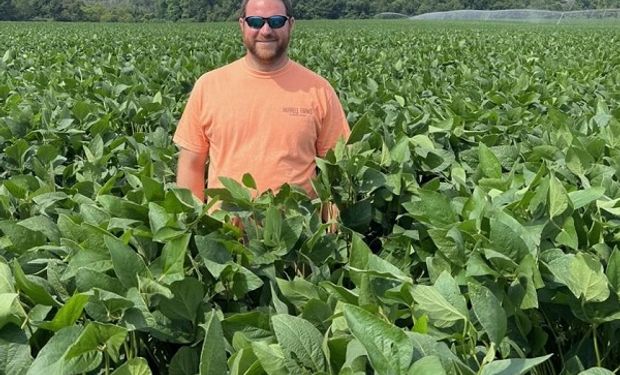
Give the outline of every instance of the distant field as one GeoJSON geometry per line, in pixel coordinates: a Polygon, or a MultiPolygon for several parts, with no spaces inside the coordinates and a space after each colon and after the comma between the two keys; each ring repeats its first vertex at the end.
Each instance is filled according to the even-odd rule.
{"type": "Polygon", "coordinates": [[[321,199],[335,202],[341,210],[340,232],[328,235],[320,221],[319,204],[292,188],[250,200],[251,179],[227,183],[227,192],[209,192],[244,220],[246,232],[241,234],[224,215],[209,216],[206,207],[173,185],[177,150],[170,140],[193,83],[202,73],[240,58],[244,53],[236,23],[202,24],[122,24],[0,23],[0,370],[10,374],[150,374],[445,374],[610,374],[620,363],[620,94],[620,27],[619,23],[547,24],[351,20],[297,22],[289,55],[329,79],[337,91],[352,127],[351,139],[318,163],[320,173],[315,185],[321,199]]]}

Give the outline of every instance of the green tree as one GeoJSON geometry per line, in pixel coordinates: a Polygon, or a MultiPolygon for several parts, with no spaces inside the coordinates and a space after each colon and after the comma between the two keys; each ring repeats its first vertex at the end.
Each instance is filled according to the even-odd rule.
{"type": "Polygon", "coordinates": [[[463,5],[465,9],[471,9],[480,10],[489,9],[492,2],[491,0],[463,0],[463,5]]]}
{"type": "Polygon", "coordinates": [[[84,15],[84,21],[97,22],[101,21],[101,16],[108,10],[100,4],[96,3],[89,3],[84,5],[83,9],[84,15]]]}
{"type": "Polygon", "coordinates": [[[344,16],[350,18],[368,18],[373,16],[370,1],[366,0],[351,0],[346,2],[344,13],[344,16]]]}
{"type": "Polygon", "coordinates": [[[63,0],[61,4],[61,8],[60,12],[55,19],[61,21],[82,21],[86,19],[85,11],[83,10],[84,4],[81,0],[63,0]]]}
{"type": "Polygon", "coordinates": [[[22,20],[27,20],[31,19],[37,15],[36,8],[35,8],[32,0],[12,0],[14,11],[15,9],[16,18],[22,20]]]}
{"type": "Polygon", "coordinates": [[[0,0],[0,20],[15,20],[17,16],[16,11],[11,0],[0,0]]]}
{"type": "Polygon", "coordinates": [[[166,18],[173,21],[178,21],[182,16],[182,10],[181,5],[179,0],[168,0],[167,3],[166,18]]]}

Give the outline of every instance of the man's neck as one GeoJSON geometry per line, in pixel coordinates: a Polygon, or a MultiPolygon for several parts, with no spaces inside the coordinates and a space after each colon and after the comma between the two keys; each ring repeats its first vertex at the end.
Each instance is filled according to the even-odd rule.
{"type": "Polygon", "coordinates": [[[275,61],[270,63],[265,63],[264,61],[257,59],[250,54],[246,54],[245,58],[247,63],[249,67],[255,70],[266,73],[276,71],[284,67],[288,63],[289,59],[287,55],[283,55],[282,57],[275,61]]]}

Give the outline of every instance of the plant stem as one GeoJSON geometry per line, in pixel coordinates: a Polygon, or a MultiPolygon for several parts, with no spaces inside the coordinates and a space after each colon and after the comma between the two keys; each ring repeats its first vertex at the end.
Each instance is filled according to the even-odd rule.
{"type": "MultiPolygon", "coordinates": [[[[478,359],[476,355],[476,343],[471,334],[467,339],[469,341],[467,344],[470,348],[470,354],[474,359],[477,364],[479,369],[478,374],[480,374],[482,370],[482,365],[478,359]]],[[[464,346],[466,342],[466,341],[467,331],[469,327],[469,322],[466,318],[464,321],[464,329],[462,335],[462,342],[464,346]]],[[[473,327],[475,331],[475,329],[472,324],[472,329],[473,327]]]]}
{"type": "Polygon", "coordinates": [[[136,335],[136,333],[135,331],[131,333],[131,353],[132,357],[130,358],[133,358],[138,355],[139,351],[136,335]]]}
{"type": "Polygon", "coordinates": [[[126,360],[132,359],[130,357],[129,347],[126,340],[123,342],[123,346],[125,353],[126,360]]]}
{"type": "Polygon", "coordinates": [[[554,338],[558,348],[561,363],[567,363],[564,359],[563,350],[562,350],[560,341],[553,327],[544,310],[542,309],[540,310],[546,322],[546,323],[550,330],[554,338]]]}
{"type": "Polygon", "coordinates": [[[596,356],[597,364],[598,367],[601,367],[601,359],[599,350],[598,346],[597,337],[597,325],[595,324],[593,324],[592,331],[592,333],[594,348],[596,356]]]}

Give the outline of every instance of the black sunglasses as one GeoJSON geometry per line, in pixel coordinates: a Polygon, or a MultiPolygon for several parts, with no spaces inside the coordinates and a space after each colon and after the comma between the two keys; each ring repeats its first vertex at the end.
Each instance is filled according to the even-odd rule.
{"type": "Polygon", "coordinates": [[[277,29],[283,27],[289,19],[289,17],[281,15],[276,15],[268,17],[254,16],[250,16],[243,18],[248,25],[248,26],[254,29],[260,29],[265,25],[263,24],[267,23],[271,29],[277,29]]]}

